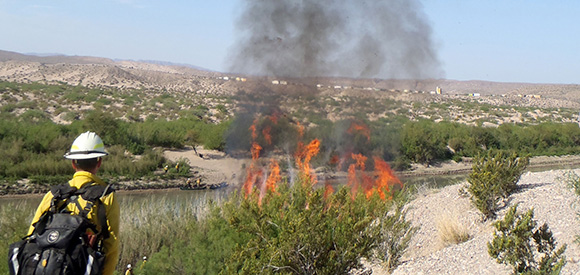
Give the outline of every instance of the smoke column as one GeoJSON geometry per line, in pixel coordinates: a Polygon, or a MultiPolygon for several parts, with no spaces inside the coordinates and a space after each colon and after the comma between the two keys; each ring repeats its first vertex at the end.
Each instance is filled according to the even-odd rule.
{"type": "Polygon", "coordinates": [[[231,59],[230,72],[272,76],[301,77],[336,76],[362,78],[372,78],[422,79],[443,77],[443,73],[432,40],[432,30],[427,22],[420,1],[414,0],[243,0],[242,11],[237,23],[238,41],[234,47],[231,59]]]}

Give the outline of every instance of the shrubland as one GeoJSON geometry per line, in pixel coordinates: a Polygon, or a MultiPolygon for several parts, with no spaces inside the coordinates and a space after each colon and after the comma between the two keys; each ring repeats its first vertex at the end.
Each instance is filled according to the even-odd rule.
{"type": "MultiPolygon", "coordinates": [[[[414,230],[405,217],[404,198],[396,195],[386,202],[374,196],[367,198],[361,194],[352,196],[345,187],[326,195],[323,188],[313,189],[304,182],[282,182],[277,194],[271,193],[260,200],[252,193],[249,198],[235,194],[224,204],[210,204],[203,215],[189,210],[162,209],[151,216],[139,217],[138,213],[145,207],[127,207],[130,217],[138,217],[123,231],[130,232],[123,241],[122,264],[138,262],[143,252],[150,256],[149,261],[137,274],[169,274],[260,273],[343,274],[360,267],[360,257],[377,258],[389,269],[396,268],[414,230]]],[[[72,140],[83,131],[96,131],[103,139],[111,155],[102,168],[103,176],[110,179],[148,177],[167,163],[159,148],[182,148],[187,145],[202,145],[209,149],[249,153],[251,144],[248,129],[256,120],[252,116],[229,112],[230,101],[257,98],[249,94],[216,99],[220,104],[214,104],[220,119],[212,113],[212,105],[194,96],[183,98],[160,91],[125,91],[57,85],[1,83],[0,88],[3,92],[0,122],[0,180],[8,183],[25,177],[38,184],[58,184],[70,177],[70,164],[61,160],[72,140]],[[52,107],[67,120],[65,124],[56,124],[45,110],[52,107]],[[93,107],[85,110],[71,107],[83,104],[93,107]],[[45,103],[35,100],[34,96],[44,98],[45,103]],[[122,102],[121,107],[112,108],[117,102],[122,102]]],[[[412,163],[431,165],[441,161],[474,158],[473,170],[469,180],[473,203],[486,217],[493,218],[500,199],[508,197],[516,189],[515,184],[528,163],[528,156],[574,154],[580,152],[580,128],[574,123],[505,123],[496,128],[483,126],[483,119],[475,125],[453,122],[453,118],[442,115],[443,122],[435,122],[426,116],[435,116],[437,108],[476,108],[468,104],[412,104],[422,111],[420,118],[410,119],[397,101],[362,98],[319,98],[311,96],[304,99],[307,105],[293,108],[292,103],[302,98],[289,98],[287,112],[276,124],[265,118],[256,122],[259,130],[269,129],[275,140],[270,144],[258,137],[265,151],[276,152],[297,139],[296,124],[305,125],[304,138],[319,138],[322,154],[311,161],[317,166],[327,166],[329,156],[342,150],[356,148],[361,154],[379,156],[398,169],[405,169],[412,163]],[[383,113],[365,108],[391,108],[401,111],[370,120],[367,115],[383,113]],[[368,126],[369,131],[355,132],[343,134],[355,124],[368,126]],[[328,114],[344,111],[347,118],[329,119],[328,114]]],[[[0,218],[0,232],[25,232],[27,226],[23,213],[14,219],[0,218]]],[[[181,159],[180,168],[171,172],[169,176],[188,176],[187,163],[181,159]]],[[[480,106],[480,111],[494,112],[500,117],[504,109],[491,106],[480,106]]],[[[5,244],[14,241],[16,234],[4,233],[2,237],[5,244]]],[[[504,230],[505,226],[497,228],[509,236],[517,233],[504,230]]],[[[528,224],[524,231],[532,231],[536,224],[528,224]]],[[[556,257],[547,259],[552,263],[561,263],[556,257]]],[[[541,229],[538,234],[547,236],[547,230],[541,229]]],[[[511,218],[505,223],[512,223],[521,218],[511,218]]],[[[453,239],[464,240],[464,235],[453,239]]]]}
{"type": "Polygon", "coordinates": [[[513,269],[513,274],[559,274],[561,270],[566,263],[566,259],[563,255],[567,246],[564,245],[557,249],[557,244],[548,225],[544,223],[542,226],[537,227],[537,221],[533,219],[534,215],[533,208],[524,213],[517,213],[517,204],[508,210],[503,220],[497,221],[493,224],[496,230],[492,241],[488,243],[488,252],[490,256],[496,258],[497,262],[512,265],[513,269]]]}
{"type": "Polygon", "coordinates": [[[389,269],[396,268],[414,230],[405,219],[405,212],[401,209],[406,199],[401,193],[388,200],[381,200],[378,195],[367,197],[362,191],[353,197],[350,188],[344,186],[335,192],[329,192],[324,188],[312,188],[306,177],[301,180],[292,184],[280,182],[275,192],[268,192],[262,199],[256,191],[248,196],[236,193],[221,205],[211,204],[208,216],[188,220],[188,230],[181,232],[184,236],[169,244],[163,246],[149,257],[147,264],[134,274],[245,274],[268,273],[297,274],[346,274],[350,271],[362,267],[361,257],[378,259],[389,269]]]}

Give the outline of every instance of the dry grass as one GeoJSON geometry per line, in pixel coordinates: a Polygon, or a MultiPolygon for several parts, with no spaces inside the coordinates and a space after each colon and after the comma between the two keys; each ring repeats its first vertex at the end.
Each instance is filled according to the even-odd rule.
{"type": "Polygon", "coordinates": [[[436,225],[438,233],[439,238],[441,243],[444,247],[464,242],[470,239],[471,236],[469,234],[468,229],[465,225],[461,224],[457,216],[451,215],[450,213],[446,213],[439,216],[436,221],[436,225]]]}

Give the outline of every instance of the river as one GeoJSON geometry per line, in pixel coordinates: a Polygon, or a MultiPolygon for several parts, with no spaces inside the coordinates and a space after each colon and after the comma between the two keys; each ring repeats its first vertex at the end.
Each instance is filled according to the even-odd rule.
{"type": "MultiPolygon", "coordinates": [[[[176,189],[163,189],[151,190],[129,191],[118,191],[117,194],[121,204],[130,204],[134,203],[141,204],[146,203],[153,204],[158,203],[166,204],[172,202],[177,206],[182,206],[186,205],[198,208],[211,200],[218,202],[227,199],[228,195],[236,189],[236,187],[228,187],[214,190],[197,190],[187,191],[176,189]]],[[[405,186],[421,186],[431,188],[438,188],[449,185],[458,183],[466,180],[467,174],[453,174],[451,175],[433,175],[425,176],[400,178],[405,186]]],[[[38,194],[26,195],[0,197],[0,207],[13,203],[24,204],[26,208],[34,209],[42,199],[42,195],[38,194]]],[[[571,167],[555,167],[543,167],[528,169],[528,171],[536,172],[557,169],[566,169],[577,168],[577,166],[571,167]]]]}

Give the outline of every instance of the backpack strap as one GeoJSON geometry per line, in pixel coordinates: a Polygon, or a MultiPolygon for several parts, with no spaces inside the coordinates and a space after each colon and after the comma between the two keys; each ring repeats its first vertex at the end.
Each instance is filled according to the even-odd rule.
{"type": "Polygon", "coordinates": [[[74,195],[78,188],[73,187],[68,184],[62,184],[60,185],[51,186],[50,192],[52,193],[53,197],[51,201],[50,206],[41,216],[37,222],[33,224],[35,228],[33,232],[41,233],[44,232],[46,226],[48,221],[52,216],[54,214],[61,212],[66,206],[70,197],[74,195]],[[62,200],[63,203],[59,205],[62,200]]]}
{"type": "Polygon", "coordinates": [[[98,237],[102,237],[102,239],[107,239],[110,235],[108,228],[106,214],[106,210],[101,200],[102,197],[106,196],[115,191],[111,185],[101,186],[103,185],[94,185],[91,183],[83,185],[77,192],[81,197],[87,201],[87,204],[83,210],[79,207],[85,216],[88,214],[94,205],[97,205],[97,215],[101,227],[101,231],[97,233],[98,237]]]}

